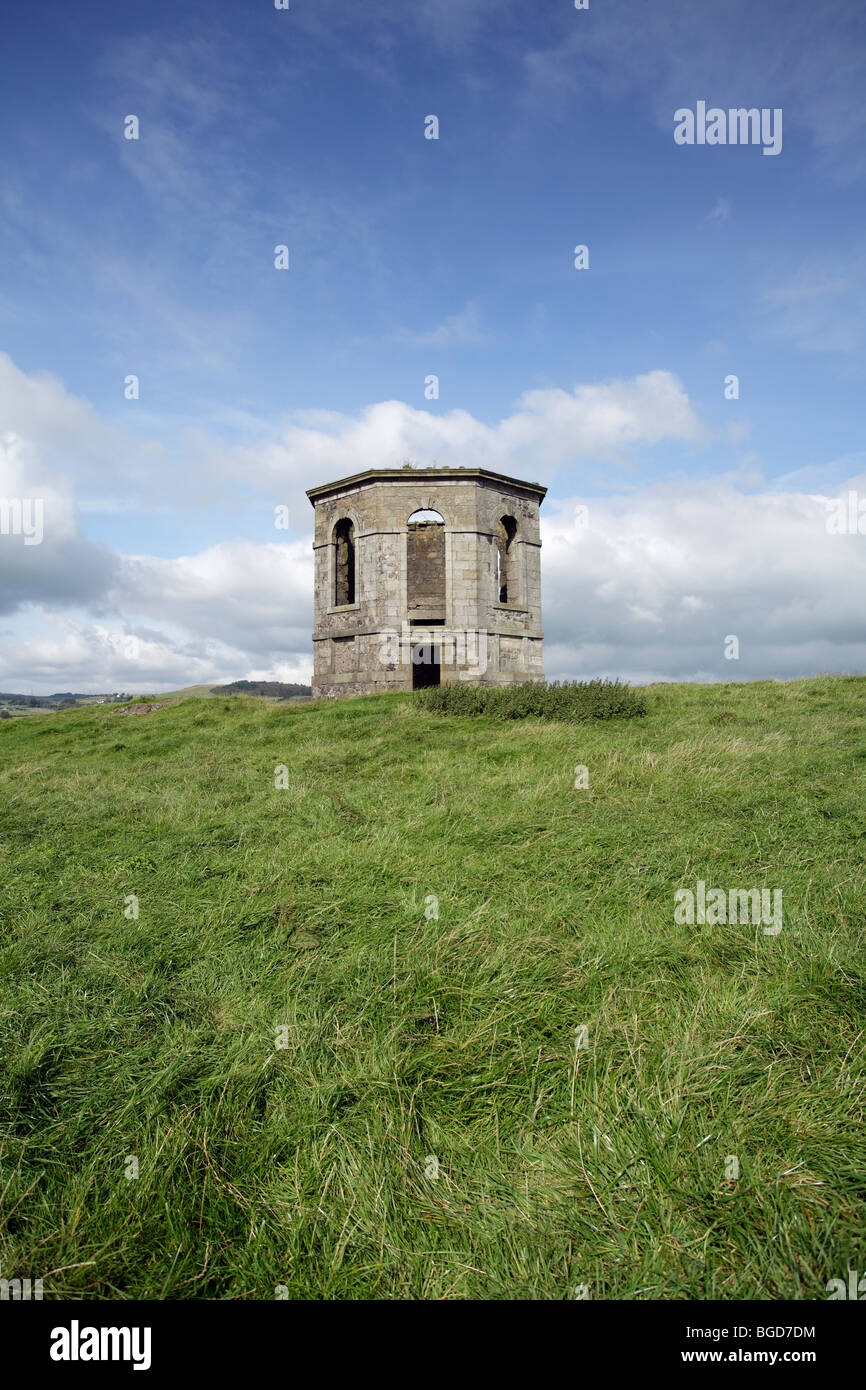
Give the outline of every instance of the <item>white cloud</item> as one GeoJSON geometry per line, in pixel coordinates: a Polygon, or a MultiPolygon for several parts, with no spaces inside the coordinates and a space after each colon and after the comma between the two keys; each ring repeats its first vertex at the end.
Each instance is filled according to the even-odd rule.
{"type": "MultiPolygon", "coordinates": [[[[624,498],[570,499],[542,509],[545,671],[572,676],[620,675],[633,680],[737,680],[808,675],[826,671],[866,671],[866,622],[860,597],[866,584],[866,536],[836,536],[827,534],[827,507],[822,496],[773,492],[745,495],[730,481],[718,480],[655,486],[624,498]],[[740,639],[740,660],[724,659],[724,638],[732,634],[740,639]],[[579,500],[589,511],[588,525],[576,524],[573,512],[579,500]]],[[[859,480],[860,495],[866,497],[866,475],[859,480]]]]}
{"type": "Polygon", "coordinates": [[[261,446],[226,449],[207,447],[212,468],[218,464],[228,476],[255,476],[271,485],[295,486],[295,497],[314,483],[376,467],[400,465],[409,456],[421,466],[460,466],[469,463],[548,482],[557,470],[581,459],[617,460],[626,449],[669,441],[699,442],[703,431],[682,383],[671,372],[655,370],[628,380],[577,386],[571,391],[553,387],[528,391],[519,398],[516,411],[490,426],[460,408],[437,415],[396,400],[370,405],[355,415],[324,411],[296,411],[277,438],[261,446]]]}
{"type": "Polygon", "coordinates": [[[279,494],[274,500],[289,504],[294,522],[306,530],[312,515],[304,489],[334,477],[372,467],[400,465],[409,456],[419,463],[458,466],[471,462],[549,482],[557,469],[587,458],[621,461],[624,450],[667,442],[698,442],[703,430],[682,383],[671,372],[656,370],[625,380],[528,391],[519,398],[514,411],[490,426],[462,409],[437,414],[395,400],[375,403],[354,414],[317,410],[295,411],[281,427],[262,420],[244,420],[245,433],[256,441],[234,446],[201,430],[187,430],[182,448],[173,453],[161,442],[139,438],[103,420],[88,402],[69,394],[61,382],[47,374],[28,375],[0,353],[0,432],[15,432],[27,453],[29,475],[51,480],[68,494],[73,488],[82,512],[144,512],[172,507],[176,512],[225,500],[234,487],[279,494]]]}
{"type": "Polygon", "coordinates": [[[293,652],[311,653],[313,558],[309,539],[281,544],[241,540],[223,542],[195,555],[169,558],[141,555],[120,557],[118,577],[111,597],[119,611],[141,615],[148,620],[171,624],[192,635],[197,642],[213,641],[246,653],[248,660],[286,660],[293,652]]]}
{"type": "Polygon", "coordinates": [[[104,693],[119,691],[138,693],[175,689],[194,684],[215,684],[240,679],[269,679],[308,684],[312,673],[312,656],[307,643],[302,651],[258,663],[245,648],[186,631],[148,628],[133,621],[114,626],[47,610],[17,619],[12,633],[6,633],[0,653],[0,689],[24,693],[51,694],[66,691],[104,693]]]}
{"type": "Polygon", "coordinates": [[[0,433],[0,497],[7,513],[0,530],[0,613],[9,613],[25,603],[49,603],[70,604],[101,601],[114,573],[115,558],[105,547],[89,543],[81,532],[73,490],[68,482],[49,475],[32,444],[11,431],[0,433]]]}
{"type": "MultiPolygon", "coordinates": [[[[0,435],[11,434],[19,439],[23,463],[30,478],[60,478],[65,489],[74,485],[100,483],[106,478],[119,478],[125,490],[137,489],[166,463],[166,451],[160,443],[138,440],[103,420],[89,402],[70,393],[59,379],[44,371],[30,375],[19,369],[7,354],[0,352],[0,435]]],[[[123,379],[118,384],[119,399],[123,379]]]]}

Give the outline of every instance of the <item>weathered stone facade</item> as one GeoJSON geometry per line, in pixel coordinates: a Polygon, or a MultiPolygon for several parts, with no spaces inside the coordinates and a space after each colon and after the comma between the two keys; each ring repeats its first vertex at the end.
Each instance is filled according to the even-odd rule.
{"type": "Polygon", "coordinates": [[[458,680],[476,684],[542,680],[539,507],[547,489],[481,468],[374,469],[307,492],[315,511],[315,607],[313,695],[317,697],[365,694],[458,680]]]}

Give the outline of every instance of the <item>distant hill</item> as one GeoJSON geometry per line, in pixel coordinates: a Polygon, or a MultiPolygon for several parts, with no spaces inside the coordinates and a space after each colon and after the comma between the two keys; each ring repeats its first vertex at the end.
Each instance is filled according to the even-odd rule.
{"type": "Polygon", "coordinates": [[[252,681],[240,680],[222,685],[209,686],[205,684],[195,685],[168,692],[162,692],[158,698],[174,698],[185,697],[202,698],[221,697],[229,695],[249,695],[273,699],[311,698],[311,686],[270,681],[252,681]]]}
{"type": "MultiPolygon", "coordinates": [[[[4,718],[74,708],[87,705],[125,703],[139,696],[123,692],[106,693],[60,692],[43,696],[28,695],[19,693],[0,692],[0,718],[4,718]]],[[[160,698],[203,697],[217,697],[231,695],[248,695],[279,700],[310,698],[312,693],[309,685],[268,681],[239,680],[225,685],[210,686],[202,684],[164,693],[160,698]]]]}
{"type": "Polygon", "coordinates": [[[310,697],[312,693],[310,686],[272,681],[256,681],[240,680],[228,684],[212,687],[211,694],[218,695],[244,694],[279,699],[288,699],[296,697],[310,697]]]}
{"type": "Polygon", "coordinates": [[[45,696],[26,695],[20,693],[0,692],[0,717],[9,717],[13,714],[17,714],[73,708],[82,705],[125,702],[132,698],[129,694],[121,692],[98,694],[90,693],[60,692],[45,696]]]}

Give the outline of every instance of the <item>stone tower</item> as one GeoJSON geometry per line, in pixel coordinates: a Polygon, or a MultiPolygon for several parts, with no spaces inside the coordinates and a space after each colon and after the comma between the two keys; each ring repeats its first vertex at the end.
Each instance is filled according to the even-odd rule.
{"type": "Polygon", "coordinates": [[[314,697],[352,695],[410,689],[453,681],[487,685],[542,680],[539,508],[547,489],[481,468],[372,469],[307,491],[315,512],[315,558],[314,697]]]}

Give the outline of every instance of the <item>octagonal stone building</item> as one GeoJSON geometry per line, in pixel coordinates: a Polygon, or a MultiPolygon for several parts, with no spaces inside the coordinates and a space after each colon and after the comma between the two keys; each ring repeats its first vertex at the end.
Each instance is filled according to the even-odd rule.
{"type": "Polygon", "coordinates": [[[313,697],[342,696],[411,689],[453,681],[490,685],[542,680],[539,508],[547,489],[482,468],[405,468],[369,470],[307,491],[315,512],[315,604],[313,697]]]}

